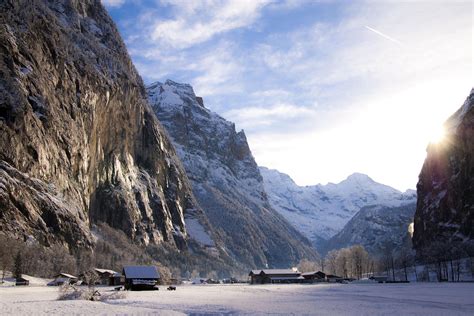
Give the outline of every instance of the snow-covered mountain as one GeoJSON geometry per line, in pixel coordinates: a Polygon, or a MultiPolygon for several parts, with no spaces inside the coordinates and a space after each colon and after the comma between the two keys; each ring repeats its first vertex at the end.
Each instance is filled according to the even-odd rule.
{"type": "MultiPolygon", "coordinates": [[[[315,252],[308,240],[294,228],[277,212],[271,207],[264,189],[262,176],[249,148],[244,131],[236,132],[234,124],[205,108],[202,98],[196,97],[191,86],[167,80],[165,83],[155,82],[147,88],[149,100],[157,116],[168,132],[192,184],[194,194],[210,221],[214,229],[218,231],[224,242],[227,252],[236,260],[247,266],[260,267],[267,265],[275,267],[286,267],[304,257],[311,258],[315,256],[315,252]]],[[[199,223],[186,221],[187,229],[190,235],[203,241],[208,240],[204,230],[200,228],[199,223]]]]}
{"type": "Polygon", "coordinates": [[[265,189],[268,194],[271,205],[300,231],[306,235],[317,247],[322,244],[343,229],[346,224],[361,208],[371,205],[378,205],[394,207],[416,202],[416,193],[413,189],[403,193],[391,187],[376,182],[366,175],[358,173],[353,174],[338,184],[330,183],[326,185],[299,186],[287,175],[276,170],[260,167],[264,182],[265,189]]]}
{"type": "Polygon", "coordinates": [[[338,249],[355,245],[362,245],[370,253],[377,255],[383,254],[385,249],[392,251],[396,251],[401,249],[406,246],[411,248],[411,244],[409,230],[409,226],[413,221],[416,205],[414,202],[396,207],[392,207],[379,205],[365,206],[352,218],[349,221],[340,232],[324,243],[323,247],[319,249],[322,254],[333,249],[338,249]]]}

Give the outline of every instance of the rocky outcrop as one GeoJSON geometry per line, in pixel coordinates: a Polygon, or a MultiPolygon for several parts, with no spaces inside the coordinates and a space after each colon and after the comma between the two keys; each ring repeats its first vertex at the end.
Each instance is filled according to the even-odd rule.
{"type": "MultiPolygon", "coordinates": [[[[310,246],[307,240],[270,206],[263,185],[263,181],[256,163],[252,155],[243,131],[236,132],[234,124],[205,108],[201,98],[196,97],[191,85],[181,84],[169,80],[164,83],[154,83],[148,87],[148,96],[158,118],[168,132],[182,161],[193,186],[194,193],[212,225],[222,237],[227,251],[233,258],[247,266],[258,267],[287,267],[305,257],[309,259],[314,258],[315,252],[310,246]]],[[[191,236],[199,233],[188,230],[191,236]]]]}
{"type": "Polygon", "coordinates": [[[462,107],[445,122],[446,136],[440,143],[429,144],[427,151],[427,156],[419,176],[419,181],[417,185],[418,201],[415,215],[413,243],[415,248],[421,250],[434,242],[448,243],[467,242],[474,240],[474,88],[462,107]]]}
{"type": "Polygon", "coordinates": [[[358,173],[353,174],[338,184],[330,183],[326,185],[299,186],[287,175],[278,171],[262,167],[260,168],[264,181],[264,185],[270,201],[273,207],[301,232],[311,240],[318,250],[324,250],[326,247],[325,243],[332,237],[341,231],[351,218],[364,207],[373,205],[396,207],[416,202],[416,193],[411,189],[403,193],[393,188],[376,182],[366,175],[358,173]]]}
{"type": "Polygon", "coordinates": [[[397,207],[390,207],[378,205],[364,207],[352,218],[348,222],[341,231],[324,243],[324,248],[320,250],[323,254],[334,249],[338,249],[355,245],[361,245],[370,253],[376,256],[382,256],[386,248],[396,252],[404,248],[410,249],[410,235],[409,228],[413,221],[416,205],[416,203],[409,204],[397,207]]]}
{"type": "Polygon", "coordinates": [[[188,217],[209,228],[194,199],[186,176],[171,144],[148,104],[142,80],[135,69],[113,22],[98,0],[71,1],[5,0],[0,4],[0,231],[22,238],[33,238],[45,244],[57,241],[66,243],[72,247],[91,246],[90,223],[103,222],[125,232],[135,241],[146,244],[165,243],[183,249],[188,238],[185,221],[188,217]]]}

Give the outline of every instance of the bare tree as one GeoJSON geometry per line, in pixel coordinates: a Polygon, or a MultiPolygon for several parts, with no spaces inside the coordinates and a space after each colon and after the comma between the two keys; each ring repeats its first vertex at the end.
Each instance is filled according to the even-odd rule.
{"type": "MultiPolygon", "coordinates": [[[[404,248],[398,253],[398,254],[395,260],[396,264],[397,267],[403,269],[405,281],[408,281],[408,267],[412,266],[414,263],[414,253],[410,249],[404,248]]],[[[416,270],[415,273],[416,275],[416,270]]]]}
{"type": "Polygon", "coordinates": [[[338,251],[337,261],[337,270],[338,274],[341,274],[344,278],[348,278],[349,276],[350,267],[351,263],[350,256],[350,249],[348,248],[343,248],[338,251]]]}
{"type": "Polygon", "coordinates": [[[362,277],[365,264],[368,260],[369,255],[368,254],[364,247],[360,245],[355,245],[350,248],[349,249],[353,270],[352,272],[352,276],[354,276],[358,279],[361,279],[362,277]]]}
{"type": "Polygon", "coordinates": [[[311,261],[306,259],[301,259],[297,266],[298,270],[301,272],[310,272],[320,270],[320,266],[318,262],[311,261]]]}
{"type": "Polygon", "coordinates": [[[337,274],[337,262],[338,250],[333,250],[329,251],[325,258],[326,265],[329,270],[329,272],[333,274],[337,274]]]}

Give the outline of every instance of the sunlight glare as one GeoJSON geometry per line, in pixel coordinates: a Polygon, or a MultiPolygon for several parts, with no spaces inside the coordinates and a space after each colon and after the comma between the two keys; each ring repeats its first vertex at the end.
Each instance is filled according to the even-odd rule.
{"type": "Polygon", "coordinates": [[[436,129],[435,127],[431,133],[430,139],[430,143],[435,144],[441,143],[444,140],[446,132],[444,127],[442,126],[437,126],[436,129]]]}

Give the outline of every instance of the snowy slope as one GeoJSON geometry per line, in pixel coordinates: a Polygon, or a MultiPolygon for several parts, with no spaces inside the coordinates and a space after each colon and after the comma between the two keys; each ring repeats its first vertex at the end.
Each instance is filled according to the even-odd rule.
{"type": "Polygon", "coordinates": [[[352,218],[348,222],[341,231],[324,243],[324,247],[320,248],[322,254],[334,249],[338,249],[355,245],[362,245],[370,253],[377,255],[382,254],[385,248],[397,251],[405,246],[411,248],[410,236],[408,229],[413,220],[416,206],[415,202],[396,207],[384,206],[379,205],[365,206],[352,218]]]}
{"type": "Polygon", "coordinates": [[[350,219],[363,207],[370,205],[380,205],[394,207],[416,202],[416,193],[412,190],[403,193],[393,188],[376,182],[366,175],[357,173],[350,176],[345,180],[337,184],[331,183],[326,185],[298,186],[288,175],[263,167],[259,167],[264,180],[265,189],[268,194],[271,205],[299,230],[305,234],[315,245],[319,245],[339,232],[350,219]]]}
{"type": "MultiPolygon", "coordinates": [[[[195,96],[193,89],[189,84],[181,84],[168,80],[164,83],[153,83],[147,89],[149,100],[158,118],[166,129],[186,170],[188,177],[192,181],[193,192],[215,230],[219,232],[228,253],[236,260],[250,267],[261,267],[267,264],[271,267],[289,267],[303,257],[314,257],[315,253],[309,241],[286,221],[284,217],[271,208],[264,189],[262,176],[249,148],[244,131],[236,132],[235,125],[206,108],[201,98],[195,96]]],[[[199,222],[186,219],[187,230],[191,237],[204,243],[210,242],[199,222]]]]}

